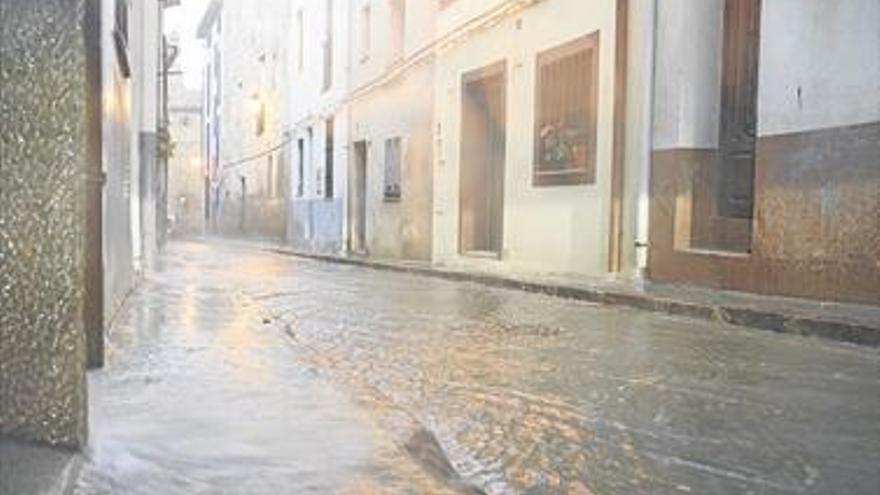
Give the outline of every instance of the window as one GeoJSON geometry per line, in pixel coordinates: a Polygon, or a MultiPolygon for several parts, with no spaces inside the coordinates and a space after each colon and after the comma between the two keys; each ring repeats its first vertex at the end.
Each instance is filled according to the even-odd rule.
{"type": "Polygon", "coordinates": [[[296,35],[297,71],[302,74],[304,67],[304,15],[303,11],[298,11],[296,19],[296,35]]]}
{"type": "Polygon", "coordinates": [[[325,198],[330,199],[334,197],[334,150],[335,146],[334,139],[334,118],[328,118],[325,123],[325,176],[324,174],[325,183],[324,192],[325,198]]]}
{"type": "Polygon", "coordinates": [[[301,138],[297,140],[297,191],[296,196],[300,198],[304,196],[305,183],[305,143],[304,139],[301,138]]]}
{"type": "Polygon", "coordinates": [[[256,120],[256,135],[261,136],[265,132],[266,122],[266,115],[267,111],[265,102],[260,101],[258,104],[258,108],[256,120]]]}
{"type": "Polygon", "coordinates": [[[267,197],[275,197],[275,186],[274,181],[275,177],[274,164],[274,158],[271,154],[267,156],[266,180],[265,191],[267,197]]]}
{"type": "Polygon", "coordinates": [[[323,50],[323,58],[324,62],[323,73],[323,90],[326,91],[330,89],[332,85],[333,59],[333,0],[326,0],[326,29],[323,50]]]}
{"type": "Polygon", "coordinates": [[[537,61],[537,83],[535,133],[534,186],[543,186],[587,184],[595,182],[595,162],[596,148],[598,31],[572,42],[539,54],[537,61]]]}
{"type": "Polygon", "coordinates": [[[361,9],[360,22],[360,37],[361,35],[360,43],[361,53],[360,55],[362,64],[370,58],[371,44],[371,6],[367,4],[361,9]]]}
{"type": "Polygon", "coordinates": [[[274,180],[275,188],[274,197],[281,198],[286,198],[288,185],[287,180],[287,164],[286,155],[282,152],[277,152],[275,160],[275,175],[274,180]]]}
{"type": "Polygon", "coordinates": [[[385,160],[384,183],[384,199],[387,201],[396,201],[401,199],[401,138],[398,137],[385,140],[385,160]]]}
{"type": "Polygon", "coordinates": [[[128,0],[115,0],[115,15],[113,37],[120,69],[125,78],[131,77],[131,71],[128,54],[129,39],[128,0]]]}
{"type": "Polygon", "coordinates": [[[405,51],[406,11],[406,0],[391,0],[391,27],[390,52],[391,61],[395,62],[403,58],[405,51]]]}

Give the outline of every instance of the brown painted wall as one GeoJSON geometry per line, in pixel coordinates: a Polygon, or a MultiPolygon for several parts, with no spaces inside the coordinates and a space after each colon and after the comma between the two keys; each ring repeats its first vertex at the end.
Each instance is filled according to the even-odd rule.
{"type": "Polygon", "coordinates": [[[880,122],[867,124],[764,137],[758,140],[756,170],[756,204],[751,253],[737,255],[675,248],[676,197],[689,189],[694,173],[714,154],[707,150],[660,150],[653,153],[649,277],[655,281],[696,283],[712,287],[827,300],[880,304],[880,122]]]}

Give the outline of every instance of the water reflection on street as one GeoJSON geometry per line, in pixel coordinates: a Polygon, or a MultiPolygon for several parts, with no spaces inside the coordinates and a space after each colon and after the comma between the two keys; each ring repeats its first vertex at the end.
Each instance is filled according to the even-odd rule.
{"type": "Polygon", "coordinates": [[[612,494],[719,493],[793,494],[824,493],[873,494],[880,483],[880,355],[876,351],[621,308],[601,306],[475,285],[303,260],[228,244],[180,243],[171,246],[160,271],[148,277],[112,332],[108,366],[90,377],[92,438],[78,493],[536,493],[612,494]]]}

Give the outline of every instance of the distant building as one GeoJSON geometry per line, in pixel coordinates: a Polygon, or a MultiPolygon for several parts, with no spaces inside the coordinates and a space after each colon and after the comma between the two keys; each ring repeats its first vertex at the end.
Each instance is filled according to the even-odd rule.
{"type": "Polygon", "coordinates": [[[349,92],[349,0],[294,0],[291,5],[289,21],[291,38],[286,61],[289,84],[285,86],[288,110],[286,158],[291,182],[286,184],[288,200],[287,241],[298,250],[340,253],[344,247],[345,197],[350,156],[349,145],[349,109],[347,103],[349,92]]]}
{"type": "Polygon", "coordinates": [[[376,257],[431,260],[435,136],[434,131],[434,103],[435,57],[434,50],[437,0],[351,0],[350,7],[352,40],[350,52],[351,87],[350,102],[351,117],[349,141],[350,147],[346,220],[347,251],[376,257]]]}
{"type": "Polygon", "coordinates": [[[205,234],[207,193],[209,186],[206,163],[202,155],[202,92],[198,89],[187,89],[183,83],[183,73],[175,70],[169,77],[169,105],[168,112],[170,137],[173,145],[173,152],[168,165],[168,207],[171,234],[177,236],[196,235],[205,234]]]}
{"type": "Polygon", "coordinates": [[[198,36],[206,42],[206,58],[204,96],[204,156],[207,163],[210,182],[208,212],[211,229],[216,232],[231,235],[245,235],[276,239],[283,238],[285,220],[284,187],[286,183],[283,147],[285,139],[282,124],[285,120],[284,89],[281,85],[287,41],[288,26],[283,22],[289,10],[289,3],[281,0],[261,1],[258,9],[253,2],[241,0],[211,1],[199,27],[198,36]]]}

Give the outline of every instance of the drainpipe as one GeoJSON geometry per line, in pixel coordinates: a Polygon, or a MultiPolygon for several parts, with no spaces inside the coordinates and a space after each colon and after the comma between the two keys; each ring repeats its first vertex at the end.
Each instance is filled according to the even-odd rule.
{"type": "Polygon", "coordinates": [[[642,72],[648,79],[643,86],[642,103],[643,111],[642,120],[641,151],[638,195],[637,204],[636,249],[637,277],[643,281],[647,278],[649,239],[650,201],[653,134],[654,86],[655,58],[657,27],[657,0],[649,0],[644,3],[645,7],[641,30],[645,35],[643,42],[643,65],[642,72]]]}
{"type": "Polygon", "coordinates": [[[353,244],[351,237],[351,230],[349,214],[350,206],[350,188],[352,164],[354,163],[353,141],[354,137],[353,114],[352,107],[354,102],[350,97],[354,88],[353,75],[354,56],[353,43],[354,4],[350,0],[346,4],[347,25],[346,30],[346,68],[345,95],[341,100],[345,106],[344,111],[346,118],[347,136],[344,144],[345,154],[345,171],[341,189],[341,205],[342,230],[341,254],[348,257],[351,253],[353,244]]]}

